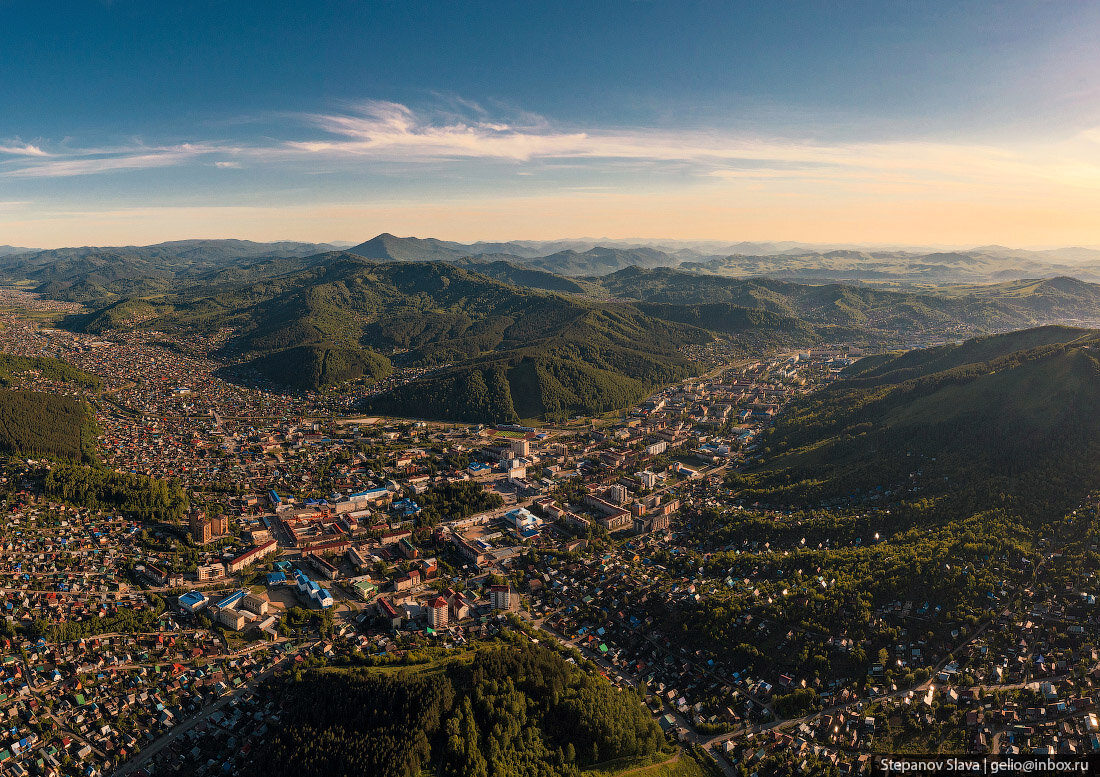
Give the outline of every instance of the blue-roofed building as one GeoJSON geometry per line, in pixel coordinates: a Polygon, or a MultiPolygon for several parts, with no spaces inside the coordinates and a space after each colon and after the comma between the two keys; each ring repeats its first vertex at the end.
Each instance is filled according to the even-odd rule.
{"type": "Polygon", "coordinates": [[[410,517],[415,515],[421,511],[420,506],[414,501],[408,498],[404,498],[393,503],[392,509],[400,515],[406,517],[410,517]]]}
{"type": "Polygon", "coordinates": [[[280,497],[275,490],[271,489],[268,494],[269,499],[273,507],[277,508],[281,505],[282,501],[280,497]]]}
{"type": "Polygon", "coordinates": [[[181,611],[189,613],[194,613],[199,611],[205,607],[209,600],[205,595],[198,591],[192,591],[182,595],[178,599],[178,603],[181,611]]]}
{"type": "Polygon", "coordinates": [[[389,492],[386,488],[379,488],[355,493],[349,495],[348,499],[355,500],[368,500],[379,499],[387,496],[389,492]]]}
{"type": "Polygon", "coordinates": [[[268,586],[285,584],[289,581],[284,571],[276,571],[268,574],[266,577],[266,582],[268,586]]]}
{"type": "Polygon", "coordinates": [[[238,603],[247,595],[247,591],[243,590],[239,590],[216,603],[216,606],[220,609],[225,609],[234,607],[238,603]]]}
{"type": "Polygon", "coordinates": [[[330,591],[323,588],[301,571],[298,571],[295,577],[296,588],[301,596],[310,602],[320,607],[325,608],[331,607],[335,603],[330,591]]]}
{"type": "Polygon", "coordinates": [[[522,531],[526,529],[538,526],[542,522],[539,518],[525,508],[519,507],[508,511],[505,515],[505,521],[518,531],[522,531]]]}

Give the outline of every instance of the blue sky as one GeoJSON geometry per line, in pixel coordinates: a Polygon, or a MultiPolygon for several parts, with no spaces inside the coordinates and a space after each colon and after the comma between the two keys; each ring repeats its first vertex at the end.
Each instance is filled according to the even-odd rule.
{"type": "Polygon", "coordinates": [[[1100,5],[1092,2],[530,2],[152,2],[148,0],[0,0],[0,243],[46,246],[79,243],[136,243],[195,236],[358,241],[381,231],[468,240],[581,236],[964,244],[998,242],[1019,245],[1100,244],[1100,52],[1100,5]]]}

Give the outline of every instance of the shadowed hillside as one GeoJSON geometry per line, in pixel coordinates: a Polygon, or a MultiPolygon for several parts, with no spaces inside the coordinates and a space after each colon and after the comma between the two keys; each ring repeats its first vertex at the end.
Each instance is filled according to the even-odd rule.
{"type": "Polygon", "coordinates": [[[851,368],[851,376],[786,411],[763,439],[764,460],[753,471],[730,479],[733,486],[773,502],[805,503],[835,498],[865,498],[886,492],[948,498],[952,504],[972,510],[1003,504],[1029,516],[1052,515],[1077,503],[1087,492],[1100,486],[1100,334],[1051,326],[860,363],[851,368]]]}

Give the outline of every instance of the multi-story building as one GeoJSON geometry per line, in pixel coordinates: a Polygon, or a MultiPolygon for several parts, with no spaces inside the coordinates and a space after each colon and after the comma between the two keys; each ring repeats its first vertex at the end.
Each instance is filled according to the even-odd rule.
{"type": "Polygon", "coordinates": [[[260,546],[255,547],[245,552],[228,562],[227,567],[230,574],[235,574],[249,565],[277,552],[278,546],[277,541],[273,540],[260,546]]]}
{"type": "Polygon", "coordinates": [[[198,510],[192,512],[189,516],[189,528],[193,541],[199,544],[205,544],[218,537],[225,535],[228,531],[228,517],[224,514],[208,517],[204,511],[198,510]]]}
{"type": "Polygon", "coordinates": [[[441,596],[437,596],[428,602],[426,607],[428,619],[428,624],[431,628],[436,629],[446,627],[448,623],[449,607],[447,600],[441,596]]]}
{"type": "Polygon", "coordinates": [[[505,585],[492,585],[490,588],[490,598],[491,604],[494,610],[512,610],[516,598],[509,586],[505,585]]]}

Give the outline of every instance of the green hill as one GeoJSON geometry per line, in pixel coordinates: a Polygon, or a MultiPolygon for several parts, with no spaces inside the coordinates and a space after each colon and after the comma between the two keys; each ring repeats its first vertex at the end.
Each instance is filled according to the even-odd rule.
{"type": "Polygon", "coordinates": [[[97,429],[88,407],[80,400],[69,397],[39,392],[7,390],[0,390],[0,453],[22,457],[48,457],[74,461],[93,460],[97,429]]]}
{"type": "Polygon", "coordinates": [[[348,249],[348,252],[371,260],[384,261],[418,262],[431,261],[451,261],[470,256],[472,252],[468,246],[432,238],[398,237],[388,233],[383,233],[363,243],[348,249]]]}
{"type": "Polygon", "coordinates": [[[598,246],[582,252],[570,249],[546,256],[525,260],[531,265],[550,272],[567,276],[602,275],[631,267],[661,267],[679,264],[679,260],[660,250],[646,247],[628,248],[618,248],[598,246]]]}
{"type": "Polygon", "coordinates": [[[221,355],[246,363],[278,382],[312,388],[334,385],[353,378],[377,379],[387,375],[393,365],[439,369],[401,390],[372,399],[372,411],[464,420],[502,420],[556,414],[600,412],[625,407],[659,384],[691,375],[695,367],[679,351],[685,345],[709,342],[714,336],[700,327],[649,315],[633,305],[601,302],[514,286],[467,269],[443,263],[370,261],[351,254],[335,253],[311,259],[307,267],[245,283],[232,283],[149,300],[123,300],[85,317],[83,328],[97,332],[138,326],[181,331],[213,331],[231,325],[236,331],[221,355]]]}
{"type": "Polygon", "coordinates": [[[1100,320],[1100,285],[1064,278],[983,286],[932,288],[919,291],[904,291],[830,283],[814,285],[760,277],[748,278],[721,277],[665,268],[646,269],[631,267],[603,277],[586,279],[617,298],[676,305],[728,303],[736,307],[768,311],[790,319],[799,319],[814,327],[839,327],[871,334],[899,334],[910,338],[923,333],[948,334],[953,332],[1019,328],[1077,319],[1100,320]]]}
{"type": "Polygon", "coordinates": [[[0,387],[12,386],[23,376],[33,376],[66,384],[76,387],[97,390],[101,384],[100,378],[57,359],[46,357],[27,357],[0,353],[0,387]]]}
{"type": "Polygon", "coordinates": [[[35,291],[51,298],[100,305],[128,296],[162,294],[173,290],[180,283],[216,269],[254,263],[264,257],[304,257],[314,255],[330,247],[323,245],[291,242],[261,243],[239,240],[185,240],[146,246],[106,247],[78,247],[32,251],[0,258],[0,281],[8,283],[32,283],[35,291]]]}
{"type": "Polygon", "coordinates": [[[583,768],[617,759],[655,755],[664,746],[664,737],[636,694],[615,689],[604,677],[571,664],[549,649],[518,642],[494,647],[484,646],[451,660],[398,672],[332,669],[311,670],[274,688],[284,712],[255,754],[246,774],[267,777],[359,777],[407,777],[411,775],[508,775],[512,777],[579,777],[583,768]]]}
{"type": "Polygon", "coordinates": [[[792,344],[806,345],[820,341],[821,337],[817,330],[802,319],[782,315],[763,309],[742,307],[726,302],[687,304],[668,304],[643,302],[635,305],[641,312],[659,319],[687,324],[723,334],[745,337],[752,336],[771,345],[792,344]]]}
{"type": "Polygon", "coordinates": [[[90,410],[83,401],[64,395],[39,391],[11,390],[7,387],[18,386],[26,378],[39,378],[83,389],[96,390],[102,385],[99,378],[59,360],[46,357],[26,357],[0,353],[0,453],[20,457],[46,457],[75,461],[93,461],[95,456],[94,447],[98,430],[90,410]]]}
{"type": "Polygon", "coordinates": [[[862,499],[886,493],[942,498],[966,511],[1004,505],[1025,516],[1053,515],[1078,503],[1089,491],[1100,487],[1100,333],[1053,327],[1011,333],[855,365],[851,376],[786,411],[763,438],[764,460],[754,469],[730,480],[748,498],[800,505],[836,498],[862,499]]]}
{"type": "Polygon", "coordinates": [[[578,280],[564,277],[547,271],[525,266],[508,260],[496,260],[484,257],[458,260],[451,263],[461,266],[488,277],[518,286],[564,293],[582,294],[591,291],[591,285],[578,280]]]}

